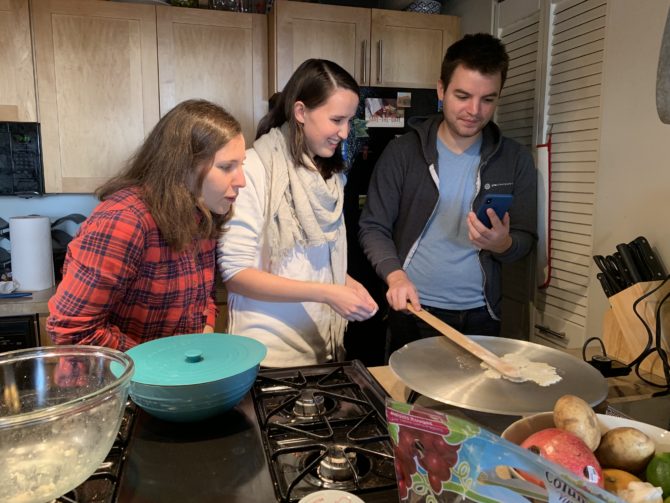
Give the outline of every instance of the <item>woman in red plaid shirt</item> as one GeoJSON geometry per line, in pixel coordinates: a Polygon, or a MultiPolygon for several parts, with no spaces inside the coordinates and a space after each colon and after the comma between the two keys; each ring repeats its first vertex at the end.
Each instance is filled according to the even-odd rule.
{"type": "Polygon", "coordinates": [[[89,344],[126,350],[140,343],[162,337],[189,333],[212,332],[217,312],[214,301],[215,257],[216,242],[225,221],[229,219],[232,205],[245,182],[242,166],[245,155],[245,144],[238,121],[219,106],[202,100],[189,100],[178,105],[161,119],[122,172],[99,188],[96,193],[101,202],[83,224],[69,245],[63,269],[63,279],[49,303],[48,332],[55,344],[89,344]]]}

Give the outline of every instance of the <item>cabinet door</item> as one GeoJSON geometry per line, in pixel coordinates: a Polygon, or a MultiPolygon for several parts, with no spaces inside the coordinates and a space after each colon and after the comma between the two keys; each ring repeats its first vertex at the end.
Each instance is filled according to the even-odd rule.
{"type": "Polygon", "coordinates": [[[0,0],[0,66],[3,70],[0,79],[0,120],[21,121],[33,122],[37,120],[32,50],[30,35],[29,5],[27,0],[0,0]]]}
{"type": "Polygon", "coordinates": [[[158,56],[160,81],[160,110],[163,115],[181,101],[192,98],[204,99],[220,104],[240,121],[247,145],[251,145],[255,135],[256,124],[266,111],[267,75],[267,21],[264,15],[169,7],[157,7],[158,56]]]}
{"type": "Polygon", "coordinates": [[[459,38],[460,26],[459,17],[451,16],[372,9],[371,34],[371,62],[370,85],[388,87],[435,88],[440,74],[441,63],[447,48],[459,38]]]}
{"type": "Polygon", "coordinates": [[[271,83],[271,93],[283,89],[295,69],[305,60],[311,58],[327,59],[336,62],[354,76],[360,85],[368,85],[367,75],[369,48],[370,9],[295,2],[277,1],[270,19],[270,32],[271,46],[270,74],[275,78],[271,83]]]}
{"type": "Polygon", "coordinates": [[[159,118],[155,10],[153,6],[90,0],[30,0],[33,16],[39,112],[42,134],[46,192],[91,192],[119,170],[127,159],[140,144],[159,118]]]}

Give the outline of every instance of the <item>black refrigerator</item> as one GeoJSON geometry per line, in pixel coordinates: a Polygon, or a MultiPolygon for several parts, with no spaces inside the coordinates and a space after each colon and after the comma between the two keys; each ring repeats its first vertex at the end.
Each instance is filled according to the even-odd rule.
{"type": "Polygon", "coordinates": [[[361,98],[356,118],[359,127],[353,126],[344,148],[345,158],[350,167],[345,189],[344,210],[348,244],[348,274],[365,286],[380,307],[379,312],[370,320],[349,323],[345,335],[345,345],[348,359],[359,359],[367,366],[383,365],[386,325],[385,321],[389,309],[385,299],[386,289],[385,282],[377,276],[358,243],[358,222],[367,192],[371,174],[380,155],[389,141],[409,131],[408,122],[411,118],[434,114],[440,111],[436,89],[412,89],[377,87],[363,87],[361,91],[361,98]]]}

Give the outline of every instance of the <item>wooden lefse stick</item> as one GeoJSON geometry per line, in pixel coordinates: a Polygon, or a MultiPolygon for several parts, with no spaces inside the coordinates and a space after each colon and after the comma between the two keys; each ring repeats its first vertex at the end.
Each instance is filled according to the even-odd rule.
{"type": "Polygon", "coordinates": [[[520,373],[518,368],[504,361],[490,351],[455,329],[425,310],[416,311],[410,303],[407,303],[407,309],[453,342],[466,350],[484,362],[490,367],[512,382],[522,382],[527,380],[520,373]]]}

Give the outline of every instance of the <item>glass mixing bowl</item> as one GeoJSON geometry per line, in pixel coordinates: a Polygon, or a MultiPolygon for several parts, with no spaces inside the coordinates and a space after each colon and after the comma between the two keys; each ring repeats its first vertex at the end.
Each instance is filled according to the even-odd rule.
{"type": "Polygon", "coordinates": [[[63,495],[85,481],[98,467],[110,451],[121,423],[134,366],[132,359],[123,353],[109,348],[89,346],[53,346],[0,353],[0,380],[3,392],[0,398],[0,501],[10,503],[42,503],[63,495]]]}

